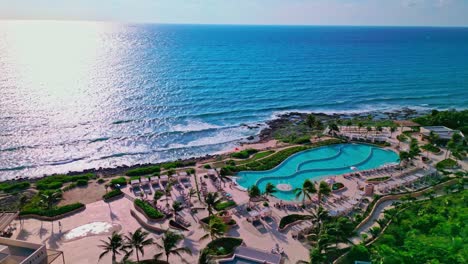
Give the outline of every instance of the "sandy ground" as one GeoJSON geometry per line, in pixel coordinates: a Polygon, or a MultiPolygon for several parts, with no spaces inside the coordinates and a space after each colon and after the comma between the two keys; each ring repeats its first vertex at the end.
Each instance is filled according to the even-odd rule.
{"type": "Polygon", "coordinates": [[[58,205],[72,204],[73,203],[79,202],[87,204],[102,200],[102,196],[106,193],[105,187],[105,183],[99,184],[95,181],[90,181],[87,187],[77,187],[71,190],[67,191],[63,193],[63,198],[58,205]]]}

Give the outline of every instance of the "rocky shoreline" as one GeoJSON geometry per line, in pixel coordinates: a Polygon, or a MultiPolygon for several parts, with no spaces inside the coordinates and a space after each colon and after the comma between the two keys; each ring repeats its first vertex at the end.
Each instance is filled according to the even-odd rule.
{"type": "MultiPolygon", "coordinates": [[[[309,114],[312,114],[323,122],[339,119],[349,119],[372,116],[374,120],[385,120],[410,119],[424,114],[430,111],[419,111],[408,108],[401,108],[403,109],[387,112],[381,112],[377,111],[358,113],[331,114],[310,112],[290,112],[279,115],[275,118],[266,122],[266,126],[260,132],[256,137],[248,137],[241,143],[245,144],[266,142],[274,138],[273,135],[275,131],[287,123],[296,122],[303,122],[309,114]]],[[[68,175],[75,175],[89,173],[93,173],[102,177],[110,177],[118,175],[124,175],[127,170],[150,165],[158,165],[162,163],[146,163],[144,164],[136,164],[129,166],[125,165],[109,168],[86,169],[81,171],[71,171],[65,174],[68,175]]],[[[174,161],[193,162],[197,163],[211,159],[215,159],[227,154],[208,154],[204,156],[185,159],[174,160],[174,161]]],[[[22,181],[26,180],[32,182],[36,181],[42,178],[57,174],[52,174],[41,177],[28,178],[30,177],[18,177],[8,181],[22,181]]],[[[256,126],[251,126],[243,125],[252,129],[257,128],[263,124],[259,124],[256,126]]]]}

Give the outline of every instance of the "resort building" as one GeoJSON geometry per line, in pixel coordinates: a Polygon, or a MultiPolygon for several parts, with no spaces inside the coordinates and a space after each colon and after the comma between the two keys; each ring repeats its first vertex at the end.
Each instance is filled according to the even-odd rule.
{"type": "Polygon", "coordinates": [[[453,135],[453,134],[457,133],[464,137],[464,136],[461,131],[448,128],[444,126],[424,126],[426,127],[421,127],[420,131],[421,135],[425,138],[429,137],[431,132],[432,132],[437,135],[438,135],[439,139],[447,141],[451,139],[453,135]]]}
{"type": "Polygon", "coordinates": [[[0,263],[11,264],[44,264],[49,263],[48,261],[47,250],[45,245],[30,243],[23,241],[16,240],[4,238],[0,238],[0,263]]]}

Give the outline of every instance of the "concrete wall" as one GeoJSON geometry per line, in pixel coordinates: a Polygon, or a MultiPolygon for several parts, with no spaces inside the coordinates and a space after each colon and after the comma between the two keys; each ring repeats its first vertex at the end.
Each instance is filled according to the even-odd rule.
{"type": "Polygon", "coordinates": [[[4,238],[0,238],[0,244],[8,246],[12,246],[17,247],[29,249],[34,251],[31,255],[21,262],[21,264],[46,264],[47,262],[47,250],[45,245],[31,243],[24,241],[10,239],[4,238]]]}

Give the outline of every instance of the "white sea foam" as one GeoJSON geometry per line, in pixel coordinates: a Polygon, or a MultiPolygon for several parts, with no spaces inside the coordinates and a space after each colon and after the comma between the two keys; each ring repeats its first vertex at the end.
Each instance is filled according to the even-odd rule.
{"type": "Polygon", "coordinates": [[[206,130],[208,129],[219,128],[220,126],[212,124],[197,120],[191,120],[186,122],[188,123],[184,124],[176,124],[171,127],[172,132],[173,131],[183,132],[200,131],[206,130]]]}

